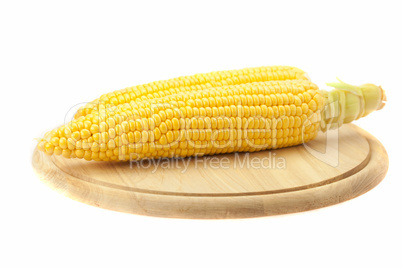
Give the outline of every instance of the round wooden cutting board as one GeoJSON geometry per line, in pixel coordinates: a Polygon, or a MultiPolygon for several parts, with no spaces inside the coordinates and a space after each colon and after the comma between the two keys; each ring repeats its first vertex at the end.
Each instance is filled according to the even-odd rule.
{"type": "Polygon", "coordinates": [[[354,125],[344,125],[338,130],[322,133],[314,140],[306,144],[283,149],[250,153],[228,154],[191,158],[151,160],[136,162],[127,162],[113,163],[88,161],[49,156],[35,149],[32,162],[35,171],[44,183],[61,193],[75,200],[98,207],[124,212],[154,216],[182,218],[240,218],[266,216],[304,211],[331,205],[356,197],[375,187],[385,176],[388,166],[388,158],[384,147],[371,135],[354,125]]]}

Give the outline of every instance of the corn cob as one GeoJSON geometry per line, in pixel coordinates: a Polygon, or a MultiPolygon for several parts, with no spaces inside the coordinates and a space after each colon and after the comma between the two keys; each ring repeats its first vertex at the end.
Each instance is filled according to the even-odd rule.
{"type": "Polygon", "coordinates": [[[179,157],[236,152],[249,152],[286,147],[307,142],[315,137],[320,130],[325,131],[330,128],[338,127],[343,123],[348,123],[384,106],[385,95],[381,88],[371,84],[352,86],[342,82],[331,84],[335,89],[329,92],[319,90],[315,84],[308,80],[288,80],[286,81],[270,81],[217,87],[177,93],[155,99],[135,100],[117,106],[112,111],[101,105],[95,110],[47,133],[38,145],[38,149],[50,155],[61,155],[67,158],[80,158],[97,161],[138,160],[146,158],[179,157]]]}
{"type": "Polygon", "coordinates": [[[223,71],[219,71],[202,74],[198,74],[190,76],[184,76],[162,81],[158,81],[151,83],[127,88],[102,95],[100,98],[93,101],[80,108],[75,115],[75,118],[86,115],[98,109],[98,105],[103,105],[107,107],[120,105],[134,100],[139,101],[163,97],[169,95],[181,92],[201,90],[202,89],[218,87],[226,85],[234,85],[255,82],[259,82],[277,80],[307,80],[309,79],[306,73],[298,68],[287,66],[264,66],[266,67],[246,68],[238,70],[223,71]]]}

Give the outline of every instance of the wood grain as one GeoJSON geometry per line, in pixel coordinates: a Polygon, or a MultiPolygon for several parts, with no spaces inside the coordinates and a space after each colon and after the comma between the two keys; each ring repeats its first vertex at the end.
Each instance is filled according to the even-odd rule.
{"type": "Polygon", "coordinates": [[[366,192],[376,186],[385,176],[388,166],[388,159],[385,149],[373,136],[353,125],[345,125],[341,129],[322,134],[307,144],[289,148],[251,153],[229,154],[191,158],[134,162],[109,163],[105,162],[93,162],[49,156],[35,150],[32,162],[35,171],[44,183],[68,197],[81,202],[99,207],[118,211],[144,215],[181,218],[240,218],[265,216],[305,211],[338,203],[353,198],[366,192]]]}

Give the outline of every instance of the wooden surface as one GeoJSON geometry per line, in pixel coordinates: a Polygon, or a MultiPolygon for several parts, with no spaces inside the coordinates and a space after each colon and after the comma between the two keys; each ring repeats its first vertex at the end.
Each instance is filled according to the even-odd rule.
{"type": "Polygon", "coordinates": [[[63,194],[75,200],[102,208],[131,213],[154,216],[182,218],[240,218],[265,216],[305,211],[338,203],[359,196],[376,186],[385,176],[388,166],[388,159],[385,149],[373,136],[353,125],[344,125],[340,130],[322,134],[307,144],[283,149],[251,153],[229,154],[202,157],[153,161],[113,163],[66,159],[47,155],[35,150],[32,162],[35,171],[44,183],[63,194]]]}

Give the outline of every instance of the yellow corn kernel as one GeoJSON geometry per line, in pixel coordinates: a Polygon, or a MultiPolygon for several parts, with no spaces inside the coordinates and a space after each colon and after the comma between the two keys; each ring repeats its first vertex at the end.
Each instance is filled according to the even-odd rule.
{"type": "MultiPolygon", "coordinates": [[[[124,89],[103,95],[99,98],[79,109],[75,116],[75,119],[97,111],[101,107],[112,104],[116,106],[126,104],[133,100],[139,99],[144,100],[158,98],[165,96],[170,96],[173,94],[181,92],[189,92],[197,90],[201,88],[209,88],[227,85],[236,85],[253,82],[261,82],[273,80],[308,80],[307,75],[301,70],[293,67],[285,66],[265,66],[267,67],[248,68],[240,70],[223,71],[176,78],[168,80],[154,82],[150,84],[136,86],[124,89]],[[104,103],[100,104],[101,99],[104,103]],[[140,90],[145,88],[149,90],[140,90]]],[[[207,98],[200,98],[193,102],[192,107],[204,107],[213,106],[207,98]]],[[[144,113],[144,115],[150,115],[145,112],[140,112],[142,118],[144,113]]],[[[169,110],[169,116],[172,116],[169,110]]],[[[225,103],[223,98],[222,103],[225,103]]],[[[178,105],[171,105],[176,107],[178,105]]]]}

